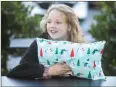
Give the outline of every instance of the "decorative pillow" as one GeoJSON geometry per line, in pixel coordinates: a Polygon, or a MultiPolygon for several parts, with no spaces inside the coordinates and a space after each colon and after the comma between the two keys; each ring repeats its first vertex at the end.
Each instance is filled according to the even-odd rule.
{"type": "Polygon", "coordinates": [[[75,43],[67,41],[56,41],[40,38],[36,38],[37,43],[38,47],[38,54],[39,62],[45,66],[45,67],[49,67],[56,63],[63,62],[70,66],[72,69],[72,75],[82,78],[85,78],[94,80],[101,79],[105,79],[105,78],[101,65],[101,59],[104,47],[105,41],[99,41],[91,43],[75,43]]]}

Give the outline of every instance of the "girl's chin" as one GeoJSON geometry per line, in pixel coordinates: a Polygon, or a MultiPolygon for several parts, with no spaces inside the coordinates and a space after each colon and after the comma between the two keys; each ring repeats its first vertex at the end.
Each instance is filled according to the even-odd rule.
{"type": "Polygon", "coordinates": [[[60,40],[60,38],[56,37],[51,37],[52,40],[60,40]]]}
{"type": "Polygon", "coordinates": [[[53,38],[52,36],[52,40],[59,40],[59,38],[53,38]]]}

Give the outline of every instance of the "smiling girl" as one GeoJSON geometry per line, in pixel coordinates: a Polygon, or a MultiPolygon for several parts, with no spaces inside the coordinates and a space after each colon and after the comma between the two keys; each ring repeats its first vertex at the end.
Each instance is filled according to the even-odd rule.
{"type": "MultiPolygon", "coordinates": [[[[51,5],[47,12],[41,21],[40,26],[43,31],[42,35],[40,36],[41,38],[54,40],[61,41],[61,40],[65,41],[69,41],[79,43],[84,43],[88,42],[84,39],[84,36],[80,27],[79,22],[77,17],[74,13],[72,9],[68,6],[63,4],[53,4],[55,5],[51,5]]],[[[48,68],[47,68],[43,65],[39,63],[37,51],[37,44],[36,40],[34,41],[33,41],[29,48],[28,48],[20,62],[20,64],[18,65],[10,71],[7,75],[7,77],[19,78],[28,79],[47,78],[53,76],[59,76],[61,75],[69,72],[72,71],[70,67],[67,65],[63,63],[58,63],[53,65],[48,68]]]]}

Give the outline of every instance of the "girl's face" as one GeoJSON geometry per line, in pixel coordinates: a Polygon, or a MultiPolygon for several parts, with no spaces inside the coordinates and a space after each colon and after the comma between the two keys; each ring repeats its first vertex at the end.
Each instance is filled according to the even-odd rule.
{"type": "Polygon", "coordinates": [[[66,22],[66,19],[65,14],[57,10],[53,10],[49,13],[47,21],[47,31],[50,36],[53,40],[68,40],[68,26],[66,22]]]}

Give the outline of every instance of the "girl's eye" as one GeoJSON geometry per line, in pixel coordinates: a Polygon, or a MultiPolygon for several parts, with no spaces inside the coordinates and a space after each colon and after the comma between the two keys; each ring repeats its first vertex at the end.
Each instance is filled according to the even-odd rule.
{"type": "Polygon", "coordinates": [[[57,24],[61,24],[61,22],[56,22],[57,24]]]}
{"type": "Polygon", "coordinates": [[[49,21],[47,21],[47,23],[52,23],[49,21]]]}

